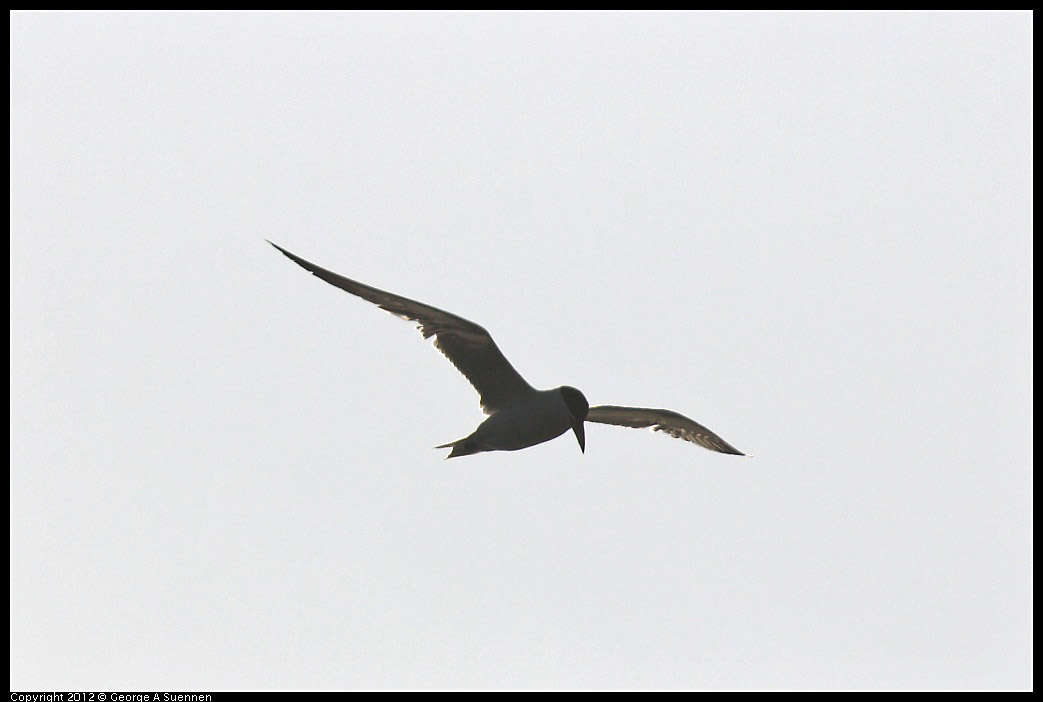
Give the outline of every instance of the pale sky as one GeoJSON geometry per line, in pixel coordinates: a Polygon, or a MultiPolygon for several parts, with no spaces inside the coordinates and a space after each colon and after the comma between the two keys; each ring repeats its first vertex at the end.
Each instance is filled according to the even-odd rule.
{"type": "Polygon", "coordinates": [[[43,690],[260,689],[1032,689],[1032,277],[1032,15],[1027,13],[603,14],[17,13],[11,21],[11,688],[43,690]],[[585,455],[570,434],[527,450],[446,460],[431,447],[469,434],[482,419],[474,390],[410,325],[308,275],[265,243],[266,238],[345,276],[444,308],[485,326],[517,369],[536,387],[577,386],[593,403],[669,407],[705,424],[754,459],[722,455],[649,431],[588,424],[585,455]]]}

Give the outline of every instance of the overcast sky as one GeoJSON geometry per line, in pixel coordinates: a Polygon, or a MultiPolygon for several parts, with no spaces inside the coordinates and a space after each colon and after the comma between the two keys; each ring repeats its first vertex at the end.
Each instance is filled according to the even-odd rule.
{"type": "Polygon", "coordinates": [[[19,13],[11,21],[11,685],[13,689],[668,688],[1032,688],[1032,14],[285,14],[19,13]],[[652,432],[588,424],[585,455],[570,434],[532,449],[447,460],[431,447],[469,434],[482,419],[474,390],[410,325],[308,275],[265,243],[265,238],[346,276],[444,308],[486,326],[515,367],[536,387],[578,386],[593,403],[668,407],[702,422],[754,459],[722,455],[652,432]]]}

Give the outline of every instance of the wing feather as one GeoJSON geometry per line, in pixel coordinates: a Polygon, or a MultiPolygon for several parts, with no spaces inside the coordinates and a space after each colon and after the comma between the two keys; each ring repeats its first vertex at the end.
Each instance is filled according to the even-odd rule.
{"type": "Polygon", "coordinates": [[[586,421],[636,428],[650,428],[693,443],[713,451],[735,455],[746,455],[733,447],[716,434],[700,424],[672,410],[614,406],[596,406],[590,408],[586,417],[586,421]]]}
{"type": "Polygon", "coordinates": [[[415,322],[425,339],[434,337],[434,344],[468,380],[479,394],[482,408],[488,414],[503,407],[517,402],[518,398],[536,392],[513,367],[496,345],[489,333],[480,325],[435,307],[366,285],[332,272],[295,255],[269,241],[274,247],[303,268],[326,282],[363,299],[403,319],[415,322]]]}

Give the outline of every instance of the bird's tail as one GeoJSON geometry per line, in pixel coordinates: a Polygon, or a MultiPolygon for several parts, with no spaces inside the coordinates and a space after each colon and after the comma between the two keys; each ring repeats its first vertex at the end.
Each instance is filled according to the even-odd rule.
{"type": "Polygon", "coordinates": [[[438,446],[434,448],[452,448],[451,452],[446,458],[450,458],[469,455],[480,452],[483,450],[473,438],[472,435],[464,438],[438,446]]]}

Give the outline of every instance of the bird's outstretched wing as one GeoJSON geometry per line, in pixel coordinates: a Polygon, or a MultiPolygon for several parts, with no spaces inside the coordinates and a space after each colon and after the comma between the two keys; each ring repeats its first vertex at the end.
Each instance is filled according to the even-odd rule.
{"type": "Polygon", "coordinates": [[[590,408],[586,417],[586,421],[636,428],[650,428],[654,431],[661,431],[673,436],[699,445],[710,450],[727,454],[744,455],[707,428],[680,414],[669,410],[615,406],[596,406],[590,408]]]}
{"type": "Polygon", "coordinates": [[[479,393],[482,408],[488,414],[514,403],[525,396],[536,392],[511,365],[484,328],[470,321],[428,305],[359,283],[305,260],[269,241],[277,249],[293,261],[322,280],[372,303],[401,318],[415,322],[425,338],[434,337],[434,344],[468,380],[479,393]]]}

